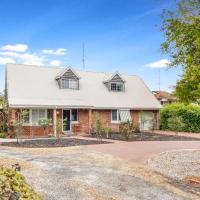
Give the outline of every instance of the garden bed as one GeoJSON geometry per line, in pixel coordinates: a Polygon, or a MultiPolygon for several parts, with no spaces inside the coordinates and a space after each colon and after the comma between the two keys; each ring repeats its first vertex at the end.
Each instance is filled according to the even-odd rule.
{"type": "Polygon", "coordinates": [[[72,146],[87,145],[100,144],[104,144],[109,143],[109,142],[93,140],[80,139],[70,138],[63,138],[59,139],[42,139],[26,140],[22,142],[16,143],[18,142],[3,142],[0,144],[4,146],[19,147],[35,148],[52,147],[68,147],[72,146]]]}
{"type": "MultiPolygon", "coordinates": [[[[199,138],[195,138],[183,136],[179,136],[174,134],[175,135],[168,135],[153,133],[145,132],[143,133],[135,133],[131,134],[129,140],[127,141],[200,141],[200,139],[199,138]]],[[[108,139],[119,140],[126,141],[122,134],[118,133],[111,133],[110,138],[102,137],[108,139]]],[[[92,137],[96,137],[94,134],[92,137]]]]}

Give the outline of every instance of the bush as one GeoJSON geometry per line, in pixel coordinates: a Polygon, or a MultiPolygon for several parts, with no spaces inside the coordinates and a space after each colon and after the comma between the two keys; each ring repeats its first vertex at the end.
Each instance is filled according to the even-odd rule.
{"type": "Polygon", "coordinates": [[[97,138],[101,140],[105,134],[105,132],[102,126],[102,122],[101,124],[99,113],[95,112],[94,111],[93,117],[94,121],[94,125],[93,129],[95,130],[93,130],[95,133],[97,138]]]}
{"type": "Polygon", "coordinates": [[[125,140],[129,140],[132,132],[134,131],[134,126],[133,128],[132,122],[131,124],[128,120],[128,122],[121,123],[120,126],[120,132],[122,136],[125,140]]]}
{"type": "Polygon", "coordinates": [[[3,132],[1,133],[0,134],[0,138],[6,138],[7,134],[3,132]]]}
{"type": "Polygon", "coordinates": [[[27,184],[24,177],[19,173],[11,169],[7,169],[2,167],[0,167],[0,199],[8,200],[13,199],[18,199],[37,200],[41,200],[41,197],[35,193],[33,189],[27,184]]]}
{"type": "Polygon", "coordinates": [[[106,138],[111,138],[112,128],[108,123],[107,126],[103,128],[104,136],[105,134],[106,138]]]}
{"type": "Polygon", "coordinates": [[[162,130],[169,130],[176,131],[171,127],[169,125],[169,121],[175,119],[175,117],[180,117],[181,119],[181,123],[179,127],[178,126],[177,131],[196,132],[200,132],[200,106],[196,105],[187,105],[180,103],[174,103],[169,105],[168,105],[161,109],[161,118],[160,125],[162,130]]]}

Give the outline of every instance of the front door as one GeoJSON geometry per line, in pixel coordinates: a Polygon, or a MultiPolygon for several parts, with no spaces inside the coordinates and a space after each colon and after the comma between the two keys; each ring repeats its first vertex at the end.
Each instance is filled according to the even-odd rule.
{"type": "Polygon", "coordinates": [[[63,110],[63,132],[67,132],[71,131],[71,123],[70,114],[70,110],[63,110]]]}

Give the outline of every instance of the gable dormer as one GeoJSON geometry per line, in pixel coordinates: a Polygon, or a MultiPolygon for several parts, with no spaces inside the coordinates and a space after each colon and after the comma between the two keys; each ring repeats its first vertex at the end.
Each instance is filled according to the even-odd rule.
{"type": "Polygon", "coordinates": [[[104,83],[107,87],[109,91],[118,92],[124,92],[125,90],[125,81],[122,77],[118,72],[115,72],[110,78],[105,81],[104,82],[104,83]]]}
{"type": "Polygon", "coordinates": [[[79,88],[79,81],[80,77],[76,74],[72,68],[69,67],[65,69],[60,72],[55,78],[57,81],[60,88],[61,89],[71,89],[78,90],[79,88]]]}

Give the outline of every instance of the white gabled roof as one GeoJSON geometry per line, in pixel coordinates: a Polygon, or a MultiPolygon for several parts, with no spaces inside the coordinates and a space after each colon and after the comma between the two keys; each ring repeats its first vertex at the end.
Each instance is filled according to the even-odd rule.
{"type": "Polygon", "coordinates": [[[108,90],[104,83],[106,77],[111,77],[113,74],[105,73],[91,72],[78,70],[74,70],[80,78],[80,90],[60,89],[56,80],[55,79],[56,75],[63,71],[63,68],[58,68],[35,66],[15,64],[7,64],[7,75],[6,82],[8,94],[8,101],[10,107],[58,107],[91,108],[106,109],[115,108],[138,109],[160,109],[161,106],[149,89],[139,77],[130,75],[123,75],[123,79],[125,82],[125,92],[113,92],[108,90]]]}

